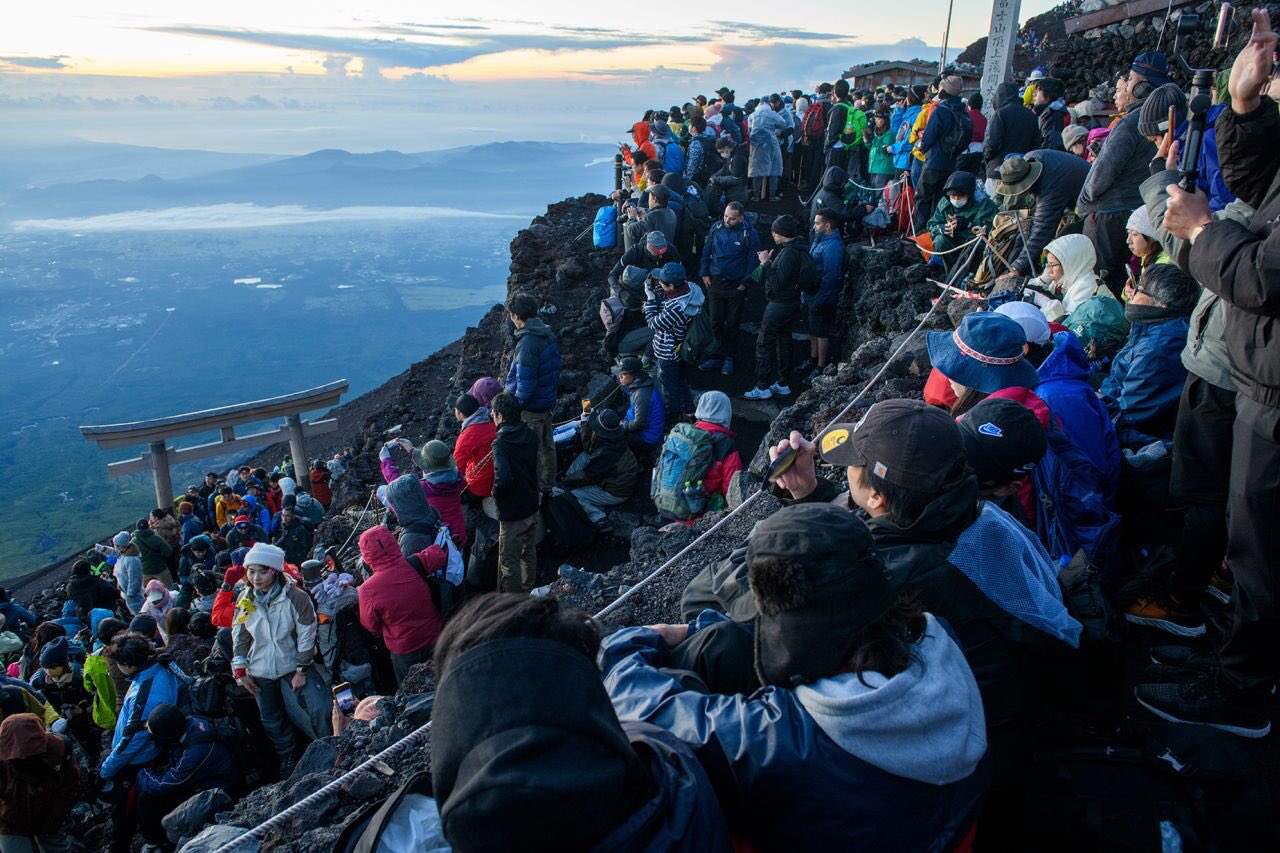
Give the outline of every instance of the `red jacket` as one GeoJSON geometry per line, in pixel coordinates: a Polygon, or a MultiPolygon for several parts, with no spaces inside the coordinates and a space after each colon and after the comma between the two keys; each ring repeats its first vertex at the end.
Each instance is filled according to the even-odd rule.
{"type": "MultiPolygon", "coordinates": [[[[379,525],[364,532],[359,539],[359,548],[363,560],[374,574],[359,587],[359,608],[361,624],[368,630],[380,636],[389,651],[395,654],[409,654],[434,645],[441,631],[442,621],[434,605],[427,584],[402,555],[396,538],[386,527],[379,525]]],[[[444,569],[447,563],[447,554],[439,546],[433,545],[416,555],[429,573],[444,569]]]]}
{"type": "MultiPolygon", "coordinates": [[[[721,458],[714,459],[703,478],[704,489],[708,496],[714,493],[719,493],[727,499],[727,490],[734,474],[743,467],[741,456],[735,448],[721,458]]],[[[707,421],[696,421],[695,427],[710,433],[714,436],[718,434],[729,438],[725,445],[732,448],[736,436],[734,432],[718,424],[707,421]]]]}
{"type": "Polygon", "coordinates": [[[329,482],[330,474],[327,470],[323,471],[312,470],[309,475],[312,496],[327,509],[332,502],[332,493],[329,482]]]}
{"type": "Polygon", "coordinates": [[[456,442],[453,452],[454,458],[459,471],[466,480],[468,490],[474,497],[487,497],[492,495],[494,473],[492,448],[496,435],[496,428],[491,420],[472,424],[463,429],[456,442]]]}

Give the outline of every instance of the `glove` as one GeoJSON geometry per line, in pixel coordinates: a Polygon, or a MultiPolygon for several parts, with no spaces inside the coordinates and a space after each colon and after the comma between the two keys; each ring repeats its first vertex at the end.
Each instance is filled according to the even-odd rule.
{"type": "Polygon", "coordinates": [[[1123,456],[1133,469],[1141,469],[1156,463],[1168,454],[1168,448],[1163,441],[1158,440],[1135,451],[1128,449],[1122,449],[1123,456]]]}
{"type": "Polygon", "coordinates": [[[237,566],[233,564],[225,571],[223,582],[228,589],[232,588],[245,577],[245,571],[243,566],[237,566]]]}
{"type": "Polygon", "coordinates": [[[647,301],[653,302],[657,302],[657,297],[648,280],[646,281],[643,288],[647,301]]]}

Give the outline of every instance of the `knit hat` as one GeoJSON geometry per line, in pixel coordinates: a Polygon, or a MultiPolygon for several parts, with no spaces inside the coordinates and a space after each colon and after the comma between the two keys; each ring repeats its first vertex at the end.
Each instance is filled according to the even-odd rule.
{"type": "Polygon", "coordinates": [[[414,450],[414,460],[424,472],[432,473],[455,470],[456,466],[449,446],[441,441],[433,439],[423,446],[414,450]]]}
{"type": "Polygon", "coordinates": [[[637,377],[645,374],[642,360],[635,356],[628,356],[620,360],[618,369],[620,374],[630,374],[637,377]]]}
{"type": "Polygon", "coordinates": [[[48,642],[40,652],[40,667],[68,666],[69,662],[69,650],[68,641],[65,636],[58,636],[48,642]]]}
{"type": "Polygon", "coordinates": [[[982,401],[965,415],[959,423],[961,435],[964,442],[966,459],[981,483],[1005,484],[1030,473],[1044,456],[1047,448],[1047,442],[1042,425],[1032,411],[1014,400],[989,398],[982,401]]]}
{"type": "Polygon", "coordinates": [[[1169,129],[1169,110],[1173,108],[1175,129],[1185,120],[1188,100],[1186,95],[1175,83],[1168,83],[1157,88],[1143,101],[1139,116],[1138,129],[1140,134],[1147,137],[1162,135],[1169,129]]]}
{"type": "Polygon", "coordinates": [[[281,573],[284,569],[285,553],[280,547],[263,543],[256,543],[248,551],[244,558],[244,566],[264,566],[281,573]]]}
{"type": "MultiPolygon", "coordinates": [[[[623,286],[637,292],[642,289],[651,272],[647,269],[633,265],[626,265],[623,270],[620,279],[623,286]]],[[[654,233],[662,234],[660,232],[649,232],[654,233]]]]}
{"type": "Polygon", "coordinates": [[[495,396],[503,391],[502,383],[493,377],[485,376],[476,380],[467,392],[481,405],[487,407],[495,396]]]}
{"type": "Polygon", "coordinates": [[[194,511],[194,507],[191,502],[183,500],[179,503],[178,508],[179,514],[192,514],[194,511]]]}
{"type": "Polygon", "coordinates": [[[123,549],[129,545],[130,541],[130,533],[126,531],[120,531],[112,539],[112,544],[117,548],[123,549]]]}
{"type": "Polygon", "coordinates": [[[287,494],[282,497],[281,507],[283,508],[296,509],[297,505],[297,498],[296,494],[287,494]]]}
{"type": "Polygon", "coordinates": [[[139,614],[133,618],[129,624],[128,629],[130,633],[137,633],[142,635],[150,640],[154,640],[158,632],[158,624],[155,618],[147,614],[139,614]]]}
{"type": "Polygon", "coordinates": [[[949,75],[943,77],[939,85],[941,90],[947,94],[953,96],[959,96],[963,89],[963,79],[958,75],[949,75]]]}
{"type": "Polygon", "coordinates": [[[203,570],[199,570],[193,573],[192,580],[193,586],[197,594],[204,596],[216,593],[219,585],[218,577],[212,572],[203,570]]]}
{"type": "Polygon", "coordinates": [[[185,732],[187,719],[178,707],[170,703],[161,703],[154,708],[147,719],[146,726],[149,733],[156,739],[163,742],[171,742],[176,741],[182,737],[185,732]]]}
{"type": "Polygon", "coordinates": [[[247,525],[251,523],[250,517],[246,515],[237,515],[234,519],[233,523],[237,526],[243,524],[247,525]]]}
{"type": "Polygon", "coordinates": [[[1137,55],[1130,66],[1130,70],[1142,75],[1155,86],[1161,87],[1169,82],[1168,71],[1168,61],[1166,55],[1159,51],[1147,51],[1137,55]]]}
{"type": "Polygon", "coordinates": [[[723,391],[707,391],[699,396],[695,412],[696,419],[716,424],[725,428],[729,428],[732,417],[732,404],[729,398],[723,391]]]}
{"type": "Polygon", "coordinates": [[[464,393],[458,396],[454,403],[453,408],[465,417],[468,417],[475,413],[480,407],[478,401],[469,394],[464,393]]]}
{"type": "Polygon", "coordinates": [[[1026,360],[1024,349],[1027,339],[1020,325],[1009,317],[993,312],[977,312],[966,315],[959,327],[952,332],[929,332],[926,345],[933,365],[948,378],[968,388],[989,394],[1010,387],[1034,388],[1039,380],[1035,367],[1026,360]]]}
{"type": "Polygon", "coordinates": [[[650,189],[649,192],[650,199],[657,200],[660,204],[665,205],[670,201],[671,193],[667,187],[659,185],[650,189]]]}
{"type": "Polygon", "coordinates": [[[1021,326],[1028,342],[1039,345],[1048,343],[1051,335],[1051,331],[1047,320],[1041,310],[1030,303],[1019,301],[1010,301],[996,308],[996,313],[1009,317],[1021,326]]]}
{"type": "Polygon", "coordinates": [[[1068,151],[1075,145],[1086,141],[1090,130],[1081,125],[1072,124],[1062,130],[1061,136],[1064,149],[1068,151]]]}
{"type": "Polygon", "coordinates": [[[1139,205],[1130,215],[1126,223],[1126,230],[1136,232],[1153,241],[1158,239],[1155,228],[1152,223],[1149,213],[1145,205],[1139,205]]]}
{"type": "Polygon", "coordinates": [[[657,253],[665,252],[668,247],[668,243],[664,233],[659,230],[647,232],[645,239],[646,248],[652,252],[657,253]]]}
{"type": "Polygon", "coordinates": [[[296,493],[297,487],[297,483],[293,478],[287,477],[282,477],[278,484],[282,493],[286,496],[292,496],[296,493]]]}
{"type": "Polygon", "coordinates": [[[245,557],[249,556],[249,549],[241,547],[231,552],[231,565],[236,566],[243,566],[245,557]]]}
{"type": "Polygon", "coordinates": [[[795,217],[789,214],[784,214],[777,217],[773,222],[771,226],[771,232],[785,238],[794,238],[799,234],[800,228],[799,224],[795,217]]]}
{"type": "Polygon", "coordinates": [[[790,688],[833,675],[847,663],[852,641],[887,612],[895,601],[895,592],[867,527],[856,515],[826,502],[787,506],[758,523],[749,534],[747,555],[748,579],[759,609],[755,619],[755,670],[762,683],[790,688]]]}

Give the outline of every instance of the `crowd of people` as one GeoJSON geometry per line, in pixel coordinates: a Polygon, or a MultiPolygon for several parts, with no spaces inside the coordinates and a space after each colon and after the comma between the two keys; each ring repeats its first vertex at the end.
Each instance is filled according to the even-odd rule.
{"type": "Polygon", "coordinates": [[[1276,36],[1260,10],[1249,42],[1222,77],[1193,192],[1180,186],[1179,155],[1188,138],[1187,94],[1170,81],[1164,54],[1143,52],[1118,79],[1114,108],[1068,108],[1053,76],[1002,85],[988,114],[954,74],[922,87],[852,90],[845,80],[737,104],[732,90],[646,115],[632,127],[627,184],[613,199],[620,253],[601,314],[619,397],[584,402],[581,418],[553,422],[562,389],[560,347],[536,297],[514,292],[504,307],[514,335],[505,375],[480,378],[448,404],[460,428],[454,442],[387,440],[379,453],[385,521],[353,534],[359,559],[317,545],[317,529],[352,456],[314,461],[302,480],[287,458],[273,472],[244,466],[206,480],[75,562],[58,612],[35,613],[0,592],[0,851],[67,850],[66,815],[83,799],[110,805],[113,850],[172,848],[162,818],[194,793],[288,777],[305,745],[378,713],[367,697],[389,693],[429,661],[434,679],[432,785],[441,834],[457,849],[994,849],[1025,835],[1037,730],[1074,690],[1071,680],[1119,629],[1081,601],[1112,601],[1153,659],[1134,687],[1135,712],[1253,739],[1268,736],[1275,710],[1280,453],[1280,237],[1280,111],[1271,97],[1276,36]],[[538,541],[580,514],[586,539],[613,532],[612,512],[630,502],[678,524],[724,508],[743,462],[733,428],[733,399],[715,384],[732,375],[750,293],[763,297],[749,400],[787,398],[838,357],[846,243],[894,229],[896,223],[955,282],[990,262],[1004,265],[981,298],[954,286],[946,294],[955,330],[928,332],[925,398],[877,401],[858,419],[779,441],[765,488],[781,503],[728,555],[711,555],[681,595],[679,621],[612,632],[539,588],[538,541]],[[760,210],[806,188],[811,194],[765,223],[760,210]],[[793,368],[793,330],[809,331],[809,362],[793,368]],[[1219,637],[1204,614],[1225,608],[1228,630],[1219,637]]]}

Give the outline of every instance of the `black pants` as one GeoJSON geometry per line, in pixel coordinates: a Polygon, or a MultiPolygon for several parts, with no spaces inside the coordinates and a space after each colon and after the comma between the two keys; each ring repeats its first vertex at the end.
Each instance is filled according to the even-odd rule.
{"type": "Polygon", "coordinates": [[[825,168],[829,168],[833,166],[838,166],[847,172],[849,160],[849,148],[843,148],[838,149],[832,148],[827,148],[825,154],[825,168]]]}
{"type": "Polygon", "coordinates": [[[1235,580],[1232,594],[1233,622],[1230,636],[1219,656],[1228,685],[1264,701],[1276,680],[1280,663],[1276,653],[1280,645],[1280,613],[1276,596],[1280,595],[1280,467],[1280,408],[1266,406],[1241,394],[1237,397],[1230,474],[1227,561],[1235,580]]]}
{"type": "Polygon", "coordinates": [[[112,790],[109,795],[111,819],[112,823],[110,853],[129,853],[132,847],[132,839],[138,824],[137,800],[134,782],[138,768],[134,766],[128,766],[115,777],[112,790]]]}
{"type": "Polygon", "coordinates": [[[738,330],[740,324],[745,292],[737,290],[738,284],[724,283],[718,279],[713,279],[713,285],[707,289],[707,304],[712,330],[719,344],[717,358],[732,357],[736,349],[738,330]]]}
{"type": "Polygon", "coordinates": [[[754,636],[741,625],[728,621],[719,622],[701,630],[670,651],[663,671],[680,681],[686,688],[717,695],[749,695],[761,686],[754,668],[754,636]]]}
{"type": "Polygon", "coordinates": [[[767,388],[776,381],[780,385],[789,386],[792,366],[792,333],[798,313],[798,305],[771,301],[766,304],[760,325],[756,343],[756,358],[757,388],[767,388]]]}
{"type": "Polygon", "coordinates": [[[417,651],[402,655],[394,653],[390,654],[397,685],[403,682],[409,671],[415,665],[429,661],[432,657],[433,645],[427,645],[417,651]]]}
{"type": "Polygon", "coordinates": [[[1220,565],[1227,548],[1227,478],[1222,475],[1231,469],[1232,433],[1235,420],[1235,392],[1218,387],[1193,373],[1189,373],[1185,382],[1175,426],[1170,488],[1172,495],[1184,504],[1183,524],[1171,579],[1171,588],[1178,601],[1188,606],[1198,602],[1214,570],[1220,565]]]}
{"type": "Polygon", "coordinates": [[[950,175],[946,171],[926,168],[921,172],[921,179],[915,206],[915,225],[917,232],[926,231],[926,224],[933,214],[942,194],[942,189],[950,175]]]}
{"type": "Polygon", "coordinates": [[[1091,239],[1095,247],[1097,259],[1096,271],[1103,282],[1116,297],[1120,299],[1127,277],[1127,263],[1131,253],[1127,245],[1127,221],[1131,211],[1091,213],[1084,220],[1083,233],[1091,239]]]}
{"type": "Polygon", "coordinates": [[[668,428],[681,420],[682,415],[692,413],[694,408],[687,380],[686,365],[682,357],[671,360],[657,360],[657,379],[664,406],[665,423],[668,428]]]}

